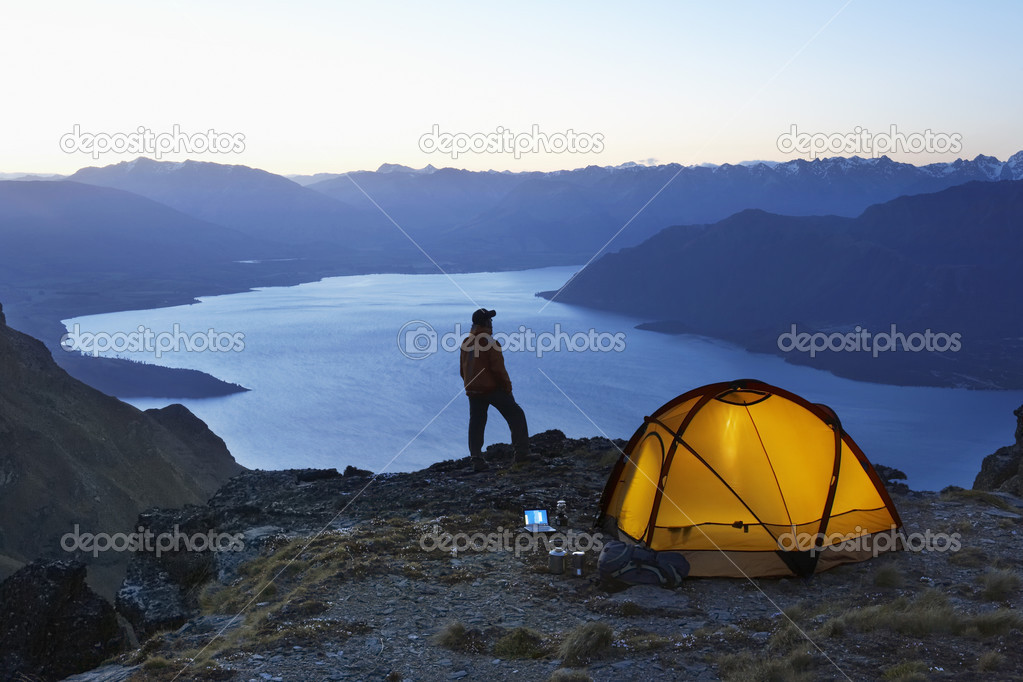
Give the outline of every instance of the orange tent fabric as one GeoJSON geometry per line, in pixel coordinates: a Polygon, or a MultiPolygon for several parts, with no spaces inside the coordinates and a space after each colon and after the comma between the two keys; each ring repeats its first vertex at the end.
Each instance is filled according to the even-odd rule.
{"type": "Polygon", "coordinates": [[[691,564],[691,576],[768,576],[807,575],[842,563],[862,560],[897,547],[901,520],[877,473],[830,408],[812,403],[792,393],[753,379],[707,385],[674,398],[647,418],[633,436],[613,470],[602,497],[599,524],[622,539],[642,543],[654,550],[682,552],[691,564]]]}

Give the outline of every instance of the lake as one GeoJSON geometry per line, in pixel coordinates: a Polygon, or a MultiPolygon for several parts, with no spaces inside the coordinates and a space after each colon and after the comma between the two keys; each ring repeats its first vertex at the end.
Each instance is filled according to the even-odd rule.
{"type": "MultiPolygon", "coordinates": [[[[1023,393],[899,387],[857,382],[697,336],[671,336],[633,329],[645,320],[544,301],[533,294],[560,287],[577,268],[558,267],[515,272],[423,275],[385,274],[329,278],[313,283],[204,298],[192,305],[80,317],[64,321],[67,328],[112,335],[134,333],[141,326],[169,341],[174,330],[213,339],[220,351],[198,351],[204,342],[191,336],[192,348],[162,354],[108,351],[101,354],[199,370],[252,389],[249,393],[183,402],[223,438],[238,461],[249,468],[344,467],[349,464],[375,471],[406,471],[466,455],[467,402],[458,372],[457,340],[468,329],[471,312],[478,307],[496,308],[495,333],[539,334],[539,343],[560,343],[561,350],[548,352],[508,351],[505,355],[516,398],[526,412],[531,434],[556,427],[572,437],[608,436],[628,439],[649,413],[674,396],[707,383],[755,377],[832,407],[871,461],[905,470],[914,489],[939,489],[951,483],[969,488],[984,456],[1013,441],[1013,409],[1023,403],[1023,393]],[[585,342],[603,350],[566,350],[564,346],[585,342]]],[[[509,442],[508,428],[496,410],[491,410],[486,443],[509,442]]],[[[163,407],[172,400],[130,399],[139,408],[163,407]]]]}

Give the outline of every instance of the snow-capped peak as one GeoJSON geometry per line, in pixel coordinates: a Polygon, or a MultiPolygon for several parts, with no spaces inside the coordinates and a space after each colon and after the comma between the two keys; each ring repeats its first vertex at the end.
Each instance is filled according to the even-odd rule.
{"type": "Polygon", "coordinates": [[[377,169],[376,173],[398,173],[421,174],[429,174],[435,172],[436,168],[431,164],[421,169],[415,169],[404,165],[398,164],[384,163],[377,169]]]}

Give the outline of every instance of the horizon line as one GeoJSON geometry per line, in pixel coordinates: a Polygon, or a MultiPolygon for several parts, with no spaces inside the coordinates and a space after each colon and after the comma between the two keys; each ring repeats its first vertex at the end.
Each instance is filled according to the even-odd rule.
{"type": "Polygon", "coordinates": [[[702,162],[689,164],[673,161],[661,163],[650,163],[651,159],[603,165],[593,164],[571,168],[562,168],[551,170],[523,170],[501,169],[474,170],[462,167],[446,166],[434,166],[431,162],[421,168],[415,168],[401,163],[385,162],[373,169],[366,168],[344,171],[321,171],[301,173],[290,173],[273,171],[253,165],[188,158],[181,160],[157,160],[145,155],[101,165],[85,165],[69,173],[37,171],[0,171],[0,181],[8,181],[26,178],[46,178],[65,179],[82,170],[93,168],[104,168],[144,160],[160,164],[206,163],[223,166],[241,166],[270,173],[291,179],[326,175],[341,176],[351,173],[368,173],[387,172],[380,169],[391,167],[417,173],[453,170],[471,173],[495,173],[512,175],[538,173],[545,174],[573,172],[594,168],[604,169],[657,168],[675,166],[686,168],[720,168],[726,166],[737,166],[750,167],[760,165],[775,166],[800,161],[811,163],[836,160],[887,161],[919,168],[933,165],[950,164],[959,161],[973,162],[982,157],[993,159],[1000,163],[1006,163],[1023,153],[1021,149],[1003,160],[991,155],[979,153],[972,158],[957,157],[948,161],[931,161],[919,164],[896,160],[886,154],[878,156],[823,156],[810,159],[801,156],[783,161],[768,159],[754,159],[733,163],[702,162]]]}

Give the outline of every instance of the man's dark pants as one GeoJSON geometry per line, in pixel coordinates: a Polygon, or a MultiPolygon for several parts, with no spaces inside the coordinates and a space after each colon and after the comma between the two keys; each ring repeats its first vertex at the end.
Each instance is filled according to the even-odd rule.
{"type": "Polygon", "coordinates": [[[470,412],[468,443],[471,457],[480,456],[482,452],[489,405],[494,405],[507,422],[511,432],[512,444],[516,456],[527,456],[529,452],[528,429],[524,412],[514,399],[511,393],[499,389],[486,394],[469,396],[470,412]]]}

